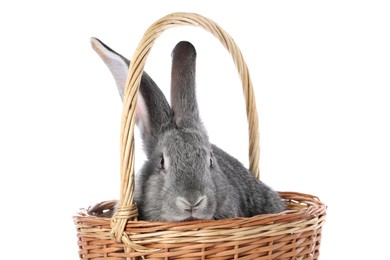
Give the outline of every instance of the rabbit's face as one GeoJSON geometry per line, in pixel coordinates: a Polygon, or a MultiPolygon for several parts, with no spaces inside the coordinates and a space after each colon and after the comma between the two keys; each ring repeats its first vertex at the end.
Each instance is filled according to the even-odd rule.
{"type": "Polygon", "coordinates": [[[158,192],[161,205],[161,219],[165,221],[179,221],[199,219],[212,219],[216,208],[215,188],[212,178],[215,165],[210,146],[205,136],[198,131],[187,129],[173,129],[165,134],[160,141],[154,157],[154,163],[157,169],[161,186],[158,192]]]}

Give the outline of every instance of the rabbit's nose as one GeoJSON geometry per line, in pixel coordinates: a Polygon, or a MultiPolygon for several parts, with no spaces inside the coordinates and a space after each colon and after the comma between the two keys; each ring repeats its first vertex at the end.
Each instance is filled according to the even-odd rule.
{"type": "Polygon", "coordinates": [[[182,197],[178,197],[176,202],[179,208],[180,208],[188,212],[192,212],[191,213],[199,208],[204,204],[206,198],[207,197],[203,196],[198,197],[198,198],[190,200],[182,197]]]}

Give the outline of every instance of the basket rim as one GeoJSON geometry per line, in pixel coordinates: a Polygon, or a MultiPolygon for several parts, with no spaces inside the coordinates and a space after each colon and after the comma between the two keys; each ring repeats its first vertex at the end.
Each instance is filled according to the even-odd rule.
{"type": "MultiPolygon", "coordinates": [[[[222,224],[233,220],[237,220],[241,221],[254,219],[255,218],[262,219],[266,219],[272,217],[288,215],[290,220],[294,215],[301,215],[296,219],[303,218],[309,215],[317,214],[321,213],[327,209],[327,205],[316,196],[310,194],[298,192],[286,191],[278,192],[285,201],[291,201],[291,204],[302,205],[301,209],[288,209],[283,211],[279,213],[271,214],[265,214],[257,215],[249,217],[240,217],[230,218],[215,220],[197,220],[177,222],[163,222],[139,220],[133,221],[129,220],[128,223],[140,223],[140,225],[144,225],[148,223],[155,225],[165,225],[168,223],[172,223],[172,226],[183,226],[195,224],[202,224],[213,223],[214,225],[220,223],[222,224]],[[303,202],[299,200],[305,200],[303,202]],[[306,204],[307,206],[303,205],[306,204]]],[[[112,216],[107,216],[96,214],[89,214],[89,208],[98,206],[98,210],[109,210],[115,203],[116,205],[117,200],[107,200],[95,204],[90,206],[86,208],[80,208],[78,213],[73,217],[82,218],[87,217],[93,219],[103,219],[110,220],[112,216]],[[100,208],[99,205],[103,205],[100,208]]],[[[279,221],[283,221],[283,217],[281,217],[279,220],[279,221]]]]}

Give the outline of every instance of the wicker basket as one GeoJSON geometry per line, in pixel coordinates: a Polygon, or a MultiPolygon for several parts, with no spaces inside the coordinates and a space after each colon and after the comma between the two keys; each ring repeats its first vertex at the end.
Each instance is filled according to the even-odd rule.
{"type": "Polygon", "coordinates": [[[322,227],[325,220],[326,206],[315,196],[293,192],[280,192],[289,209],[281,213],[260,215],[249,218],[239,218],[219,220],[193,221],[176,223],[170,222],[155,222],[137,221],[137,210],[134,200],[134,134],[136,98],[139,84],[148,53],[159,35],[168,28],[183,25],[190,25],[202,27],[217,37],[230,53],[241,77],[249,126],[249,150],[250,170],[259,178],[259,135],[256,106],[250,76],[240,51],[230,36],[214,22],[200,15],[191,13],[173,13],[162,18],[149,27],[139,45],[132,59],[124,100],[121,134],[121,195],[119,208],[113,217],[109,217],[115,201],[101,202],[90,208],[81,210],[74,218],[78,233],[79,259],[318,259],[322,227]]]}

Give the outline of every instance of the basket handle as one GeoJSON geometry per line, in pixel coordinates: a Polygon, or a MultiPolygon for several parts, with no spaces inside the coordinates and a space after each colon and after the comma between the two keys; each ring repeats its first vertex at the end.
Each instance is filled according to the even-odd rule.
{"type": "Polygon", "coordinates": [[[125,226],[128,220],[136,220],[138,214],[136,206],[134,202],[134,141],[135,111],[137,99],[137,95],[146,59],[155,41],[162,32],[170,28],[185,25],[190,25],[200,27],[213,34],[225,47],[231,55],[241,78],[246,105],[246,111],[249,128],[249,170],[259,179],[259,140],[258,119],[253,88],[247,66],[239,49],[229,34],[213,21],[198,14],[192,13],[173,13],[163,17],[150,26],[141,40],[131,60],[124,96],[122,116],[121,139],[121,162],[120,166],[121,176],[121,183],[120,204],[117,211],[111,219],[111,225],[112,229],[111,236],[118,242],[122,241],[128,244],[132,242],[124,232],[125,226]]]}

